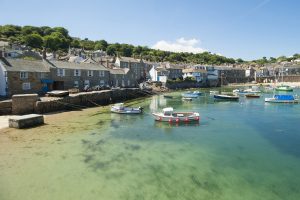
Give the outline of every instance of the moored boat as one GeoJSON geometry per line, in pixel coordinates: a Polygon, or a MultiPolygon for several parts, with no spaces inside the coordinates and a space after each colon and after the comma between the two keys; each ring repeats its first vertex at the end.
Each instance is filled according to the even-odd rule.
{"type": "Polygon", "coordinates": [[[183,97],[182,100],[185,101],[192,101],[193,98],[185,97],[183,97]]]}
{"type": "Polygon", "coordinates": [[[211,95],[219,94],[219,91],[213,90],[211,90],[210,92],[210,96],[211,95]]]}
{"type": "Polygon", "coordinates": [[[199,121],[200,119],[200,114],[197,112],[174,112],[173,108],[171,107],[167,107],[162,110],[162,112],[152,113],[156,121],[168,122],[173,123],[188,122],[199,121]]]}
{"type": "Polygon", "coordinates": [[[276,103],[298,103],[299,101],[300,100],[293,95],[275,95],[271,98],[265,98],[265,102],[276,103]]]}
{"type": "Polygon", "coordinates": [[[196,98],[200,96],[197,94],[195,94],[190,92],[188,93],[184,93],[180,94],[183,96],[181,97],[188,98],[196,98]]]}
{"type": "Polygon", "coordinates": [[[218,100],[224,100],[235,101],[239,100],[239,96],[233,95],[218,94],[214,95],[214,98],[218,100]]]}
{"type": "Polygon", "coordinates": [[[245,97],[248,98],[260,98],[260,94],[251,93],[249,94],[245,94],[245,97]]]}
{"type": "Polygon", "coordinates": [[[173,98],[173,96],[167,95],[163,95],[164,98],[168,98],[169,99],[173,98]]]}
{"type": "Polygon", "coordinates": [[[143,109],[142,107],[132,108],[134,107],[126,107],[125,108],[124,103],[118,103],[111,106],[111,112],[122,114],[138,114],[142,113],[143,109]]]}
{"type": "Polygon", "coordinates": [[[293,88],[287,85],[281,85],[275,88],[276,91],[281,91],[292,92],[293,90],[293,88]]]}

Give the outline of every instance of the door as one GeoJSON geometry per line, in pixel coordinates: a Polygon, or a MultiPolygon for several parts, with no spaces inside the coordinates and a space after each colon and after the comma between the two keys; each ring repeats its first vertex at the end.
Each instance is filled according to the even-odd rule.
{"type": "Polygon", "coordinates": [[[53,90],[64,90],[64,81],[54,81],[53,84],[53,90]]]}

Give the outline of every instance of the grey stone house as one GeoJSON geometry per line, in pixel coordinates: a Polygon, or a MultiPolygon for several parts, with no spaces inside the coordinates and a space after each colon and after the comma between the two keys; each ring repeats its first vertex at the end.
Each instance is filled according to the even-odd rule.
{"type": "Polygon", "coordinates": [[[64,90],[73,88],[77,88],[82,90],[86,87],[105,86],[109,84],[109,70],[100,64],[82,63],[74,63],[58,61],[45,61],[49,67],[50,71],[50,76],[53,82],[52,89],[55,90],[64,90]]]}
{"type": "Polygon", "coordinates": [[[137,85],[137,83],[135,79],[135,75],[132,71],[127,68],[112,68],[114,69],[110,69],[110,85],[114,87],[136,87],[137,85]]]}
{"type": "Polygon", "coordinates": [[[246,74],[245,69],[240,68],[226,67],[219,66],[214,68],[218,70],[218,74],[219,80],[220,85],[225,85],[229,83],[243,83],[247,82],[248,78],[246,78],[246,74]]]}
{"type": "Polygon", "coordinates": [[[129,57],[117,57],[115,62],[115,66],[119,68],[127,68],[131,70],[134,73],[135,79],[138,83],[143,81],[146,80],[146,66],[142,59],[137,59],[129,57]]]}
{"type": "Polygon", "coordinates": [[[49,83],[50,74],[49,67],[45,66],[42,60],[38,60],[34,61],[21,59],[15,59],[0,57],[0,96],[5,96],[9,97],[15,94],[36,93],[42,93],[46,92],[50,89],[50,81],[49,83]]]}

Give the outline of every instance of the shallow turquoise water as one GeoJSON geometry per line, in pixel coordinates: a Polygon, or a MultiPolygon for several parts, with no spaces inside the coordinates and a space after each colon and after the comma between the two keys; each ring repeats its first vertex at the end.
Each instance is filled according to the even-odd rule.
{"type": "MultiPolygon", "coordinates": [[[[65,131],[59,136],[52,136],[49,140],[41,142],[31,141],[30,147],[21,145],[7,150],[6,154],[1,154],[0,169],[0,200],[32,199],[182,199],[218,199],[222,200],[259,199],[283,199],[287,200],[300,199],[300,133],[299,129],[300,105],[274,104],[264,103],[264,99],[249,99],[241,98],[239,102],[216,102],[207,94],[192,102],[183,102],[179,97],[180,93],[172,93],[179,98],[169,99],[165,99],[161,96],[155,96],[133,105],[145,107],[145,113],[141,115],[128,116],[99,112],[73,122],[79,126],[71,131],[65,131]],[[178,110],[192,110],[200,112],[201,119],[199,124],[183,124],[178,126],[154,121],[150,113],[154,110],[160,109],[167,106],[171,106],[178,110]]],[[[47,125],[38,129],[38,131],[50,131],[55,126],[47,125]]],[[[294,92],[300,94],[299,89],[294,92]]],[[[72,126],[68,124],[63,126],[72,126]]]]}

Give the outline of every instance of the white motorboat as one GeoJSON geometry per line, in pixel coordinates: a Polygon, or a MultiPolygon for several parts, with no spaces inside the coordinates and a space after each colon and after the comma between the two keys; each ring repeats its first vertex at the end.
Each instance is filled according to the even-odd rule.
{"type": "Polygon", "coordinates": [[[276,103],[298,103],[299,101],[300,100],[293,95],[275,95],[271,98],[265,98],[265,102],[276,103]]]}
{"type": "Polygon", "coordinates": [[[122,114],[138,114],[142,113],[143,109],[142,107],[135,108],[131,107],[126,107],[125,108],[124,103],[118,103],[111,106],[111,112],[122,114]]]}
{"type": "Polygon", "coordinates": [[[196,121],[196,122],[200,120],[200,114],[197,112],[174,112],[172,107],[167,107],[162,110],[163,112],[152,113],[156,121],[168,122],[170,123],[191,122],[196,121]]]}

